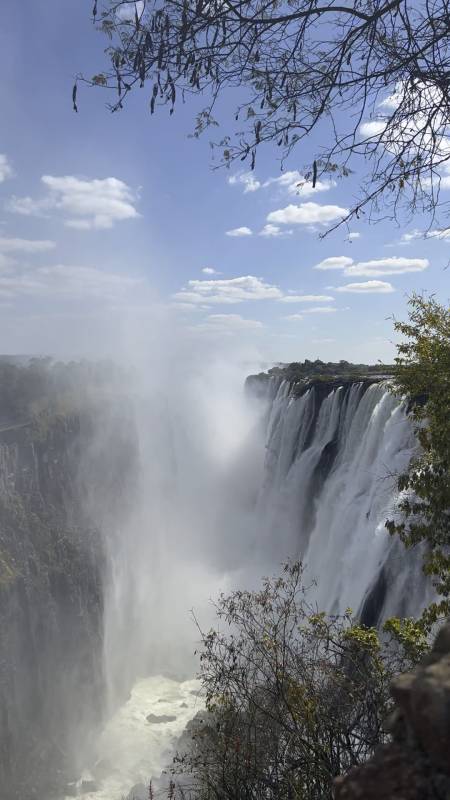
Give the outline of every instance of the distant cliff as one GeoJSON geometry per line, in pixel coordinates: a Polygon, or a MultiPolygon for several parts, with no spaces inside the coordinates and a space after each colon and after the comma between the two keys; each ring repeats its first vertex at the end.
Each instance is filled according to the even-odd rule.
{"type": "MultiPolygon", "coordinates": [[[[30,415],[30,409],[21,408],[21,419],[31,416],[27,422],[11,420],[11,407],[5,408],[0,433],[0,783],[2,800],[21,800],[53,796],[75,773],[103,713],[102,647],[102,573],[105,568],[100,517],[105,527],[121,515],[124,505],[132,501],[128,486],[135,466],[136,448],[129,417],[120,403],[76,401],[77,411],[56,412],[56,394],[54,390],[48,392],[48,409],[42,394],[39,414],[30,415]],[[101,438],[95,436],[108,416],[108,423],[101,438]]],[[[23,396],[17,400],[20,408],[23,396]]]]}

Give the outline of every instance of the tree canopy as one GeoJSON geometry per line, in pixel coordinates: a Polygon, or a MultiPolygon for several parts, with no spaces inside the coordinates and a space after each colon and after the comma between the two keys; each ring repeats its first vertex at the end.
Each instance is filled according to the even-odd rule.
{"type": "Polygon", "coordinates": [[[399,534],[406,547],[424,544],[424,572],[432,577],[435,588],[441,597],[425,611],[423,620],[427,626],[450,613],[450,309],[438,303],[433,297],[428,298],[415,294],[409,299],[410,313],[408,322],[396,321],[395,328],[404,337],[399,345],[395,378],[398,391],[410,398],[412,417],[416,424],[416,432],[421,449],[406,473],[399,478],[401,520],[388,520],[387,526],[390,533],[399,534]]]}
{"type": "MultiPolygon", "coordinates": [[[[172,115],[181,97],[184,103],[191,95],[203,95],[206,104],[196,118],[195,135],[217,124],[214,115],[218,100],[230,88],[235,106],[226,134],[216,143],[225,165],[239,159],[253,169],[260,146],[271,142],[279,151],[281,162],[296,149],[302,161],[304,179],[316,187],[321,178],[345,176],[361,165],[369,166],[368,180],[360,180],[360,191],[345,220],[361,213],[396,215],[399,208],[431,212],[430,225],[437,208],[446,209],[440,198],[441,181],[448,180],[450,149],[448,130],[450,106],[449,0],[359,0],[348,5],[337,0],[321,3],[317,0],[144,0],[108,0],[104,8],[95,0],[92,16],[109,39],[105,69],[87,82],[116,92],[110,106],[113,112],[123,107],[130,92],[139,86],[152,114],[161,106],[168,106],[172,115]]],[[[72,97],[77,110],[77,83],[72,97]]]]}
{"type": "Polygon", "coordinates": [[[421,632],[410,636],[407,648],[381,640],[374,629],[362,626],[353,620],[350,608],[343,616],[328,616],[314,608],[313,587],[305,584],[301,564],[288,563],[280,576],[262,580],[262,585],[254,591],[236,591],[220,597],[216,605],[217,621],[213,629],[201,633],[200,676],[207,709],[191,725],[173,770],[181,789],[172,796],[201,800],[225,799],[230,800],[293,800],[300,797],[309,800],[332,800],[334,778],[367,759],[378,745],[386,740],[385,719],[391,707],[389,684],[394,675],[411,666],[427,648],[421,632]]]}

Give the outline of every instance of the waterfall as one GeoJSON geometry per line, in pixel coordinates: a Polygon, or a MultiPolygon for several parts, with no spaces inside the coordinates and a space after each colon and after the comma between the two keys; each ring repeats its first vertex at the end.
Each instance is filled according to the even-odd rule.
{"type": "Polygon", "coordinates": [[[215,614],[208,600],[236,586],[255,587],[263,575],[276,573],[286,559],[301,558],[310,580],[318,583],[311,594],[319,609],[338,614],[350,607],[368,624],[377,624],[389,614],[415,615],[427,599],[419,554],[407,551],[384,527],[387,519],[398,513],[397,476],[405,471],[417,445],[405,403],[391,392],[387,381],[315,381],[306,390],[282,380],[265,377],[253,392],[242,393],[241,374],[223,377],[185,376],[182,403],[177,394],[160,390],[139,395],[134,407],[139,446],[135,501],[119,528],[109,524],[106,546],[111,566],[105,601],[105,668],[114,707],[118,697],[124,697],[135,680],[157,672],[188,679],[196,668],[192,658],[196,632],[188,610],[194,609],[204,627],[212,623],[215,614]]]}
{"type": "Polygon", "coordinates": [[[417,445],[404,402],[393,394],[387,382],[344,382],[339,385],[318,382],[300,393],[286,381],[272,378],[268,382],[269,409],[266,422],[266,454],[263,484],[258,498],[257,513],[260,520],[264,549],[271,552],[274,560],[295,556],[303,560],[309,577],[318,581],[313,597],[319,608],[339,614],[349,607],[359,613],[366,623],[374,624],[392,614],[413,615],[424,605],[426,593],[418,553],[408,553],[385,529],[385,520],[398,512],[397,476],[405,471],[417,445]]]}
{"type": "MultiPolygon", "coordinates": [[[[397,476],[406,469],[417,444],[405,403],[391,392],[387,381],[315,380],[307,388],[269,376],[248,379],[249,392],[242,392],[242,372],[226,373],[221,365],[212,373],[187,373],[178,381],[183,393],[159,389],[137,392],[133,404],[138,450],[133,501],[117,521],[108,517],[103,526],[109,571],[105,591],[104,635],[105,677],[111,702],[109,718],[94,753],[85,785],[97,779],[101,793],[81,792],[81,797],[117,800],[127,795],[132,782],[144,783],[169,763],[176,738],[199,706],[191,679],[197,667],[192,657],[198,635],[188,611],[193,608],[204,630],[215,623],[214,610],[208,600],[237,587],[259,587],[262,574],[276,574],[287,559],[302,559],[311,591],[308,597],[321,610],[338,614],[350,607],[366,624],[379,625],[390,615],[417,615],[427,599],[419,552],[409,552],[385,530],[385,519],[398,514],[397,476]],[[148,720],[161,715],[167,714],[155,728],[148,720]]],[[[117,436],[117,424],[107,425],[100,438],[106,443],[117,436]]],[[[100,442],[92,441],[96,453],[100,442]]]]}

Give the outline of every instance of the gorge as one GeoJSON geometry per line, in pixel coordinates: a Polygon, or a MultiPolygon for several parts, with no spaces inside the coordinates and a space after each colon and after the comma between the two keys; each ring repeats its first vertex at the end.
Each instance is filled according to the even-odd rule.
{"type": "Polygon", "coordinates": [[[245,367],[225,371],[221,365],[199,372],[187,369],[177,380],[177,390],[98,366],[38,364],[14,367],[2,380],[33,387],[27,406],[14,418],[4,397],[0,438],[0,742],[0,780],[4,800],[47,800],[75,795],[100,800],[121,800],[134,785],[159,776],[179,735],[201,706],[195,676],[195,629],[188,610],[192,609],[204,629],[214,618],[209,599],[228,587],[255,585],[262,574],[273,573],[286,558],[303,559],[311,580],[318,580],[313,596],[319,608],[338,614],[350,606],[366,625],[376,625],[390,614],[415,614],[427,597],[418,557],[407,553],[384,529],[385,520],[396,513],[396,476],[406,468],[417,444],[404,402],[390,391],[389,376],[377,370],[334,365],[324,374],[297,374],[285,366],[247,379],[244,388],[245,367]]]}

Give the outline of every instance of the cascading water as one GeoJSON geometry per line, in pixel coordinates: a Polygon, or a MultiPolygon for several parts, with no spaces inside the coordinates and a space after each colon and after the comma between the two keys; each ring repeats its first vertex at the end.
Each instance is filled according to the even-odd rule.
{"type": "Polygon", "coordinates": [[[385,530],[385,520],[397,511],[396,476],[405,469],[417,444],[403,403],[390,392],[387,382],[318,381],[305,390],[277,378],[251,379],[248,392],[242,393],[242,373],[226,374],[205,384],[196,376],[184,376],[177,383],[184,388],[182,400],[172,392],[144,393],[135,405],[139,443],[139,475],[135,504],[125,523],[111,530],[107,544],[110,574],[105,601],[105,672],[110,690],[111,710],[116,708],[100,738],[95,758],[101,764],[114,752],[114,767],[93,793],[86,789],[83,798],[117,800],[129,790],[130,784],[146,780],[167,764],[176,737],[199,706],[189,680],[195,668],[191,657],[196,633],[188,612],[193,606],[205,627],[213,617],[207,601],[223,590],[237,585],[254,586],[263,574],[276,572],[286,558],[302,558],[311,578],[317,579],[314,600],[319,608],[334,613],[353,607],[367,624],[375,624],[390,614],[413,614],[424,604],[425,591],[417,557],[409,556],[385,530]],[[169,717],[154,726],[146,717],[160,709],[169,717]]]}
{"type": "MultiPolygon", "coordinates": [[[[210,599],[246,579],[241,576],[249,562],[254,509],[260,483],[264,452],[258,424],[261,412],[248,402],[242,390],[245,371],[227,369],[221,364],[197,375],[191,364],[188,375],[177,369],[177,389],[155,388],[144,381],[133,389],[131,402],[137,435],[138,455],[133,501],[121,520],[111,519],[106,508],[92,507],[104,535],[107,566],[105,586],[104,635],[104,668],[108,700],[107,723],[99,738],[88,767],[73,789],[77,796],[94,800],[123,800],[134,783],[144,783],[157,776],[169,762],[176,739],[202,704],[191,679],[197,668],[193,655],[198,635],[190,612],[193,608],[203,628],[207,628],[215,616],[210,599]],[[155,722],[148,721],[149,714],[167,717],[155,722]]],[[[114,423],[101,432],[91,445],[94,452],[117,435],[114,423]]]]}
{"type": "Polygon", "coordinates": [[[267,452],[263,487],[260,494],[257,513],[264,522],[264,548],[271,548],[274,558],[298,556],[303,560],[310,577],[316,579],[315,600],[321,609],[334,613],[342,612],[349,607],[360,613],[366,623],[375,624],[382,618],[394,614],[407,615],[417,613],[426,598],[418,555],[409,555],[385,530],[386,519],[397,513],[397,476],[405,471],[417,444],[404,403],[393,395],[387,381],[346,383],[334,387],[318,382],[299,396],[287,381],[273,381],[268,391],[272,396],[267,426],[267,452]]]}

